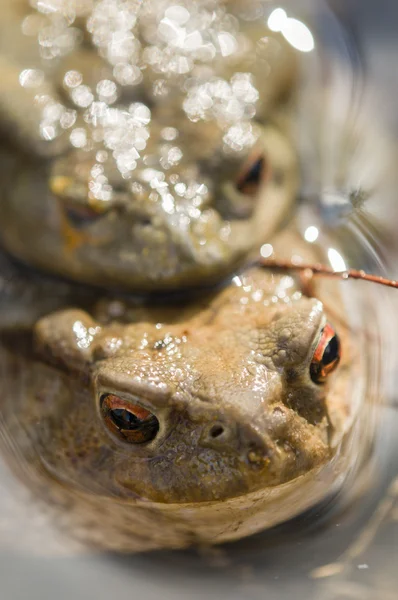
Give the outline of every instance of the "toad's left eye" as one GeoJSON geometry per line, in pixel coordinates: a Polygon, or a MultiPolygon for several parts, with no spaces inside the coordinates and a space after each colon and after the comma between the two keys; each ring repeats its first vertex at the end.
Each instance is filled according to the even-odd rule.
{"type": "Polygon", "coordinates": [[[159,422],[156,416],[141,406],[133,404],[113,394],[106,394],[101,399],[101,410],[105,425],[113,434],[118,436],[122,441],[133,444],[141,444],[150,442],[155,438],[159,430],[159,422]]]}
{"type": "Polygon", "coordinates": [[[49,181],[50,190],[56,197],[59,201],[61,210],[71,225],[77,228],[84,228],[101,218],[107,213],[111,205],[107,203],[90,202],[89,195],[90,182],[87,188],[87,182],[83,182],[76,178],[62,175],[53,175],[49,181]]]}
{"type": "Polygon", "coordinates": [[[269,174],[269,170],[265,156],[262,153],[256,152],[251,154],[243,166],[236,180],[236,188],[241,194],[252,197],[256,196],[262,184],[267,178],[269,174]]]}
{"type": "Polygon", "coordinates": [[[321,332],[321,337],[314,353],[310,368],[310,372],[311,378],[314,383],[321,384],[325,382],[329,374],[333,372],[339,364],[341,356],[341,346],[339,338],[331,325],[327,324],[321,332]]]}
{"type": "Polygon", "coordinates": [[[103,216],[103,213],[89,207],[77,207],[72,205],[68,206],[65,202],[64,207],[64,212],[68,220],[71,224],[77,228],[81,228],[87,225],[89,225],[96,221],[103,216]]]}

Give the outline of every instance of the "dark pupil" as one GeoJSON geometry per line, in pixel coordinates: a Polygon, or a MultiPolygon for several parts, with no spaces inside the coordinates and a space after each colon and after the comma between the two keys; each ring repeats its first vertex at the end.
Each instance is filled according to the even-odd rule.
{"type": "Polygon", "coordinates": [[[69,221],[74,227],[79,228],[83,227],[90,224],[101,216],[101,215],[87,209],[87,210],[69,207],[64,210],[69,221]]]}
{"type": "Polygon", "coordinates": [[[322,362],[325,366],[331,364],[339,358],[339,342],[337,336],[334,336],[329,342],[325,349],[322,359],[322,362]]]}
{"type": "Polygon", "coordinates": [[[243,180],[239,183],[237,187],[239,191],[244,192],[246,187],[252,187],[256,186],[257,187],[260,183],[263,169],[264,165],[264,157],[260,157],[256,162],[254,162],[251,168],[247,173],[243,180]]]}
{"type": "Polygon", "coordinates": [[[131,412],[125,409],[114,409],[110,411],[110,415],[115,425],[120,429],[129,430],[133,430],[138,429],[143,425],[143,421],[138,418],[131,412]]]}
{"type": "Polygon", "coordinates": [[[144,419],[141,419],[132,412],[123,408],[110,409],[108,415],[122,435],[128,442],[136,444],[146,443],[152,441],[156,436],[159,430],[159,422],[155,415],[151,415],[144,419]]]}

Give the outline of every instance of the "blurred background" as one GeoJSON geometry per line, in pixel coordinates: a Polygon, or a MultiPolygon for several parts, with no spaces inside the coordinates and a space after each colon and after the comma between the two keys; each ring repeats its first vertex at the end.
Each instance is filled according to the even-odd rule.
{"type": "Polygon", "coordinates": [[[387,124],[393,127],[396,133],[398,124],[398,116],[394,98],[398,83],[398,71],[394,66],[396,62],[397,46],[396,38],[398,25],[398,4],[392,0],[380,0],[376,2],[372,0],[329,0],[329,4],[354,38],[366,69],[367,76],[373,85],[379,88],[379,95],[383,109],[380,114],[387,124]]]}

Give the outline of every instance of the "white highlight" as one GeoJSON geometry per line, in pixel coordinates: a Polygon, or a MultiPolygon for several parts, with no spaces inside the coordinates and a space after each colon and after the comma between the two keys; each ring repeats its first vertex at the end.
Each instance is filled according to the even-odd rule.
{"type": "Polygon", "coordinates": [[[282,32],[282,31],[286,24],[288,19],[287,14],[285,10],[281,8],[276,8],[271,14],[268,20],[268,26],[272,31],[277,32],[282,32]]]}
{"type": "Polygon", "coordinates": [[[27,88],[32,88],[39,87],[44,81],[44,72],[38,69],[26,69],[21,72],[19,76],[19,81],[21,86],[27,88]]]}
{"type": "Polygon", "coordinates": [[[233,281],[234,284],[238,287],[242,287],[242,283],[241,279],[237,276],[235,276],[232,281],[233,281]]]}
{"type": "Polygon", "coordinates": [[[331,247],[328,251],[328,256],[330,263],[332,267],[335,272],[345,272],[347,269],[344,259],[338,251],[332,248],[331,247]]]}
{"type": "Polygon", "coordinates": [[[315,44],[313,36],[310,30],[305,24],[298,20],[290,18],[287,22],[282,31],[282,33],[286,40],[296,49],[306,53],[314,50],[315,44]]]}
{"type": "Polygon", "coordinates": [[[260,252],[261,256],[266,259],[271,257],[274,251],[273,246],[270,244],[265,244],[261,247],[260,252]]]}
{"type": "Polygon", "coordinates": [[[287,41],[296,49],[302,52],[311,52],[315,47],[315,43],[314,38],[309,28],[302,22],[297,19],[291,18],[288,17],[286,11],[281,8],[277,8],[270,14],[268,21],[268,27],[275,32],[281,32],[287,41]]]}
{"type": "Polygon", "coordinates": [[[309,226],[306,230],[304,234],[304,237],[306,241],[310,243],[314,243],[318,238],[319,236],[319,232],[318,228],[314,226],[309,226]]]}

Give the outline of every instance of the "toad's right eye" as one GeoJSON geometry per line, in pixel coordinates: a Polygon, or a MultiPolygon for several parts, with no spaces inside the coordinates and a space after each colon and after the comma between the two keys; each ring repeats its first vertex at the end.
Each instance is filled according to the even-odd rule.
{"type": "Polygon", "coordinates": [[[105,424],[109,431],[120,438],[124,442],[132,444],[141,444],[148,443],[155,438],[159,430],[159,422],[156,416],[138,404],[134,404],[113,394],[107,394],[101,397],[101,413],[105,424]]]}
{"type": "Polygon", "coordinates": [[[266,159],[263,153],[256,152],[251,154],[244,164],[236,180],[236,189],[242,194],[251,197],[255,197],[257,194],[262,184],[268,178],[269,171],[266,159]]]}

